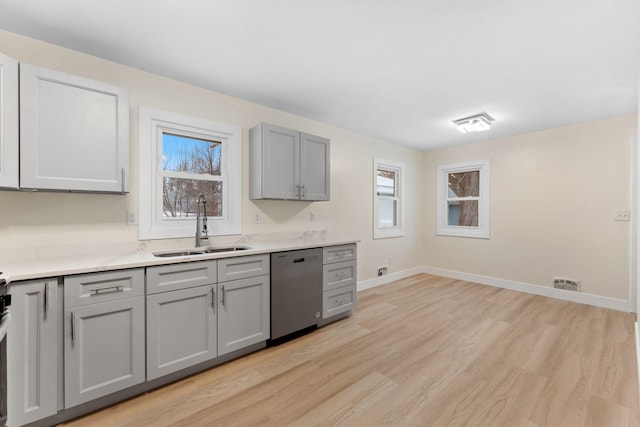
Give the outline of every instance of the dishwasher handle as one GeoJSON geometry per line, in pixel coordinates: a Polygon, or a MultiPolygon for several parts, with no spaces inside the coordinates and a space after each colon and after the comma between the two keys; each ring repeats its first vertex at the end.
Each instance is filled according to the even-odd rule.
{"type": "Polygon", "coordinates": [[[304,262],[305,260],[304,256],[303,258],[297,258],[293,260],[293,263],[297,263],[304,262]]]}

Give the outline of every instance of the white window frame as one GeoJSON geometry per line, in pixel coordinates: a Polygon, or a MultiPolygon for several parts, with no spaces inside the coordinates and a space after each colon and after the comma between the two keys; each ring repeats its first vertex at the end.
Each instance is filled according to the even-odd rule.
{"type": "Polygon", "coordinates": [[[463,237],[490,239],[490,159],[483,160],[437,166],[437,221],[436,234],[439,235],[463,237]],[[478,200],[478,227],[462,226],[454,226],[448,225],[448,174],[453,173],[469,172],[470,171],[479,171],[479,197],[474,197],[456,198],[459,200],[478,200]]]}
{"type": "Polygon", "coordinates": [[[221,217],[208,217],[209,236],[241,234],[242,176],[242,129],[238,127],[180,114],[141,106],[139,112],[139,168],[140,172],[139,217],[139,236],[141,240],[154,239],[195,237],[196,223],[195,218],[164,218],[162,206],[163,177],[162,170],[162,133],[169,133],[218,141],[222,142],[221,151],[221,180],[223,184],[223,213],[221,217]]]}
{"type": "Polygon", "coordinates": [[[403,174],[404,168],[404,164],[377,158],[373,158],[373,238],[378,239],[398,237],[404,236],[404,179],[403,174]],[[397,211],[396,213],[397,225],[388,227],[378,227],[378,212],[380,199],[389,199],[389,196],[378,196],[377,191],[377,173],[378,169],[382,169],[392,171],[396,173],[396,197],[392,198],[397,201],[396,206],[397,211]]]}

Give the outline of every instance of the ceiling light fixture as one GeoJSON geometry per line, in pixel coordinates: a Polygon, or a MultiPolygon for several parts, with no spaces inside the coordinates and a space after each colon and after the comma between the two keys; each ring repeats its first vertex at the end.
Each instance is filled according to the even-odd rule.
{"type": "Polygon", "coordinates": [[[485,131],[490,129],[491,125],[495,120],[490,116],[485,112],[461,119],[454,120],[453,122],[461,132],[465,133],[485,131]]]}

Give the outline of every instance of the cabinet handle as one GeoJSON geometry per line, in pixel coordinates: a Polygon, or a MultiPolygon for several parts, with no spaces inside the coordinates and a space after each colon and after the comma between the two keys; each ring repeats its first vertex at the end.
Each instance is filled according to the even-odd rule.
{"type": "Polygon", "coordinates": [[[121,170],[121,185],[122,194],[125,194],[125,170],[124,166],[121,170]]]}
{"type": "Polygon", "coordinates": [[[296,185],[295,188],[296,186],[296,195],[299,199],[300,197],[300,185],[296,185]]]}
{"type": "Polygon", "coordinates": [[[107,287],[99,288],[92,289],[91,291],[94,295],[98,295],[108,293],[117,292],[121,292],[125,291],[123,285],[114,285],[116,286],[111,286],[107,287]]]}
{"type": "Polygon", "coordinates": [[[337,257],[342,257],[346,255],[347,253],[343,251],[339,252],[336,252],[335,255],[337,257]]]}
{"type": "Polygon", "coordinates": [[[225,286],[222,286],[222,297],[221,295],[222,300],[222,304],[225,309],[226,309],[225,301],[226,291],[225,286]]]}
{"type": "Polygon", "coordinates": [[[215,303],[216,299],[215,288],[213,288],[211,289],[212,293],[212,297],[211,306],[214,312],[215,312],[215,303]]]}
{"type": "Polygon", "coordinates": [[[73,343],[75,339],[75,313],[73,312],[71,312],[71,339],[73,343]]]}
{"type": "Polygon", "coordinates": [[[341,278],[347,276],[347,273],[342,272],[340,273],[336,273],[336,278],[341,278]]]}
{"type": "Polygon", "coordinates": [[[48,310],[48,283],[45,283],[44,288],[44,297],[43,295],[44,303],[44,313],[47,314],[48,310]]]}
{"type": "Polygon", "coordinates": [[[305,185],[303,185],[305,184],[301,185],[301,193],[300,198],[302,199],[306,197],[305,185]]]}
{"type": "Polygon", "coordinates": [[[343,297],[338,299],[337,298],[336,303],[342,302],[347,300],[347,298],[346,297],[343,297]]]}

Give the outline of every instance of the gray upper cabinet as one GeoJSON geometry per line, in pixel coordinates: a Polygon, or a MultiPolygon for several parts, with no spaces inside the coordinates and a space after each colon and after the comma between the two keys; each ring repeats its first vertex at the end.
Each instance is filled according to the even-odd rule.
{"type": "Polygon", "coordinates": [[[261,123],[250,130],[250,199],[271,199],[321,201],[329,200],[330,192],[330,139],[324,138],[265,123],[261,123]]]}
{"type": "Polygon", "coordinates": [[[127,90],[116,86],[27,64],[20,63],[20,188],[51,190],[124,193],[129,191],[129,110],[127,90]]]}
{"type": "Polygon", "coordinates": [[[41,281],[24,282],[10,288],[12,296],[12,320],[7,337],[7,363],[8,405],[8,426],[18,426],[32,422],[56,413],[58,408],[58,316],[57,279],[41,281]]]}
{"type": "Polygon", "coordinates": [[[304,133],[301,133],[301,165],[300,170],[301,200],[328,201],[330,193],[330,143],[329,139],[304,133]]]}
{"type": "Polygon", "coordinates": [[[17,189],[19,185],[19,174],[18,170],[19,154],[19,128],[18,105],[18,62],[14,59],[0,53],[0,188],[8,188],[17,189]]]}

